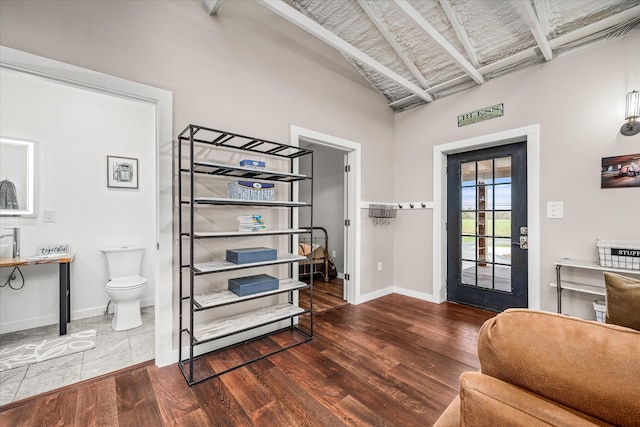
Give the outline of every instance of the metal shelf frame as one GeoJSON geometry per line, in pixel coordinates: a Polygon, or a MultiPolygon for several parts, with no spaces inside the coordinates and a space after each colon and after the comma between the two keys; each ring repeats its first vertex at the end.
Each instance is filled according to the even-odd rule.
{"type": "MultiPolygon", "coordinates": [[[[206,239],[271,236],[288,236],[290,253],[294,251],[294,236],[311,233],[308,227],[295,228],[293,209],[312,207],[313,197],[313,184],[309,203],[293,201],[293,187],[289,186],[289,200],[277,201],[261,201],[208,197],[195,197],[194,185],[198,176],[207,176],[231,179],[256,179],[290,185],[301,181],[313,179],[313,154],[312,150],[192,124],[186,127],[178,136],[178,170],[179,272],[179,367],[189,385],[196,384],[307,342],[313,338],[313,280],[311,276],[308,282],[286,278],[280,280],[280,287],[276,290],[240,297],[225,289],[206,293],[197,293],[197,276],[279,264],[289,264],[289,277],[293,276],[295,264],[308,258],[299,256],[295,253],[283,254],[275,261],[244,264],[224,265],[225,261],[212,261],[213,269],[205,271],[199,269],[194,257],[195,240],[206,239]],[[207,209],[206,206],[254,206],[289,209],[289,228],[252,232],[195,230],[195,209],[207,209]],[[299,335],[298,339],[278,348],[216,372],[209,372],[196,378],[194,363],[204,357],[208,357],[283,331],[291,331],[299,335]],[[263,170],[224,164],[206,159],[206,155],[196,155],[195,147],[203,144],[211,146],[217,150],[206,150],[210,154],[218,150],[255,153],[265,157],[273,156],[289,160],[289,172],[263,170]],[[286,294],[288,302],[256,309],[213,320],[207,324],[195,319],[195,314],[279,294],[286,294]],[[194,348],[201,344],[209,343],[269,325],[288,321],[288,326],[265,333],[259,333],[247,339],[240,337],[237,342],[195,355],[194,348]],[[294,172],[294,161],[303,156],[310,156],[312,173],[308,176],[294,172]],[[309,289],[309,309],[301,309],[295,303],[295,293],[303,289],[309,289]],[[299,321],[304,315],[309,317],[303,328],[299,321]],[[188,247],[188,262],[185,263],[185,251],[188,247]]],[[[313,213],[311,209],[309,227],[313,226],[313,213]]]]}

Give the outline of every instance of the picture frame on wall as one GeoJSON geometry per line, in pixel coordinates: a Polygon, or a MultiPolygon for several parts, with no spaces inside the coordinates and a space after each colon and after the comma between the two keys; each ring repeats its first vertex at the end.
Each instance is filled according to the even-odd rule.
{"type": "Polygon", "coordinates": [[[134,158],[114,156],[107,156],[107,185],[111,188],[121,188],[138,189],[138,159],[134,158]]]}
{"type": "Polygon", "coordinates": [[[623,155],[611,157],[606,157],[602,158],[601,173],[601,188],[640,187],[640,153],[623,155]]]}

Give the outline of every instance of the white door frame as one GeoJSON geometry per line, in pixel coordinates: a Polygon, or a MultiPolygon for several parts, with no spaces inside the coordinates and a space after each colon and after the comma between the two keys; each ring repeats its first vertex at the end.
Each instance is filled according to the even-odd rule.
{"type": "Polygon", "coordinates": [[[177,350],[173,350],[173,217],[173,154],[172,131],[172,93],[168,91],[42,57],[0,45],[0,67],[37,76],[83,89],[154,104],[156,114],[156,161],[155,168],[156,174],[155,217],[157,249],[155,256],[155,276],[152,280],[155,284],[155,362],[157,366],[165,366],[177,362],[177,350]]]}
{"type": "Polygon", "coordinates": [[[528,308],[539,310],[541,305],[540,262],[540,156],[539,124],[524,127],[434,146],[433,167],[433,198],[434,202],[433,219],[433,295],[435,302],[446,302],[447,243],[446,239],[447,197],[447,182],[446,175],[447,155],[513,143],[526,139],[527,145],[527,189],[528,195],[527,204],[529,246],[528,253],[528,308]]]}
{"type": "Polygon", "coordinates": [[[347,203],[348,217],[352,223],[347,229],[347,246],[345,250],[347,261],[344,271],[350,274],[350,281],[345,281],[347,290],[345,298],[348,303],[355,304],[359,303],[360,291],[360,222],[357,208],[360,204],[361,196],[361,147],[359,143],[293,125],[290,126],[290,145],[298,146],[301,139],[322,145],[346,151],[351,171],[351,178],[348,182],[347,195],[348,199],[347,203]]]}

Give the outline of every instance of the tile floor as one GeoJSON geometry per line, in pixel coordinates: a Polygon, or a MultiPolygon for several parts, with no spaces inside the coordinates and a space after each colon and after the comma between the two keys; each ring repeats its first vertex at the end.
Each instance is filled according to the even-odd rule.
{"type": "MultiPolygon", "coordinates": [[[[5,371],[0,372],[0,405],[2,405],[110,372],[154,358],[154,307],[144,307],[142,311],[143,326],[128,331],[114,332],[111,327],[112,315],[95,317],[73,321],[68,326],[68,333],[78,332],[90,329],[97,329],[96,346],[92,349],[5,371]]],[[[0,335],[0,345],[18,345],[22,341],[32,342],[49,337],[54,338],[59,336],[59,328],[57,324],[0,335]]]]}

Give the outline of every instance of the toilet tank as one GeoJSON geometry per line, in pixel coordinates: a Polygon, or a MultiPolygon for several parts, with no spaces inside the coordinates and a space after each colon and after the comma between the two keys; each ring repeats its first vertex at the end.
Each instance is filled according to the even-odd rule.
{"type": "Polygon", "coordinates": [[[121,277],[137,275],[141,275],[142,269],[142,264],[145,247],[143,246],[122,246],[124,247],[106,248],[100,249],[106,256],[109,276],[109,280],[121,277]]]}

